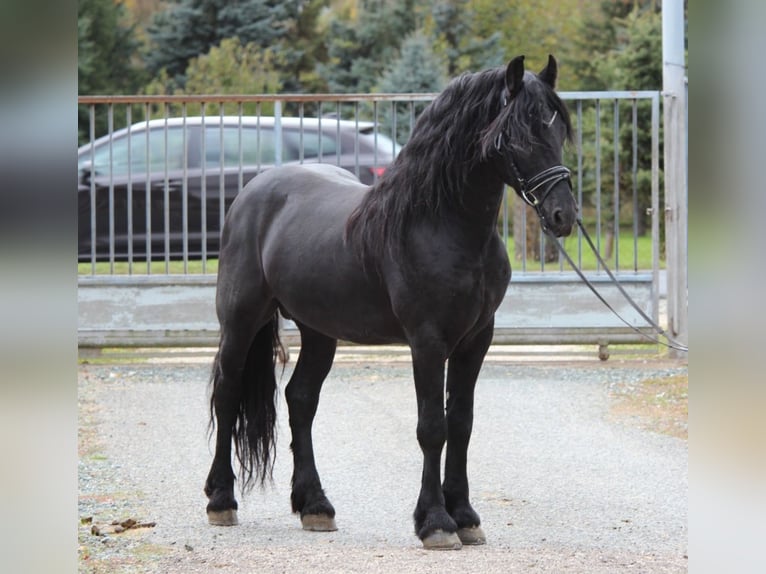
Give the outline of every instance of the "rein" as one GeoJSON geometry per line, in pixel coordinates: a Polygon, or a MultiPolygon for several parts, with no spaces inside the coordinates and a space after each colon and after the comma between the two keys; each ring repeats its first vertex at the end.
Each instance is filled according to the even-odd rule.
{"type": "MultiPolygon", "coordinates": [[[[672,339],[668,333],[647,315],[629,295],[603,260],[579,217],[577,219],[577,224],[591,249],[611,280],[623,296],[647,323],[661,336],[665,338],[667,342],[646,333],[626,320],[613,307],[598,291],[574,262],[556,236],[550,231],[541,208],[552,189],[561,181],[566,181],[571,191],[572,187],[570,170],[562,165],[554,165],[527,179],[523,178],[512,154],[510,154],[510,166],[519,184],[518,192],[525,203],[534,209],[540,219],[542,230],[555,244],[570,265],[587,286],[606,307],[619,319],[626,325],[643,337],[656,343],[683,352],[688,352],[688,347],[672,339]]],[[[495,147],[499,152],[503,146],[503,137],[501,132],[495,140],[495,147]]],[[[508,104],[508,94],[504,92],[503,97],[503,108],[508,104]]],[[[556,115],[551,119],[548,125],[552,124],[556,115]]]]}
{"type": "Polygon", "coordinates": [[[656,343],[683,352],[688,352],[688,347],[672,339],[667,332],[647,315],[629,295],[603,260],[586,230],[580,218],[578,216],[577,224],[591,249],[613,283],[628,302],[651,327],[660,335],[667,339],[667,343],[646,333],[630,323],[615,310],[597,290],[575,263],[555,236],[547,227],[543,225],[543,231],[555,244],[570,265],[587,286],[606,307],[627,326],[643,337],[656,343]]]}

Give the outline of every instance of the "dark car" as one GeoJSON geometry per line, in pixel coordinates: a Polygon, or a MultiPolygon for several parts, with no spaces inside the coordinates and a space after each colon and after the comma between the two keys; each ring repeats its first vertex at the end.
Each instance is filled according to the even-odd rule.
{"type": "Polygon", "coordinates": [[[353,172],[364,184],[372,184],[398,153],[399,146],[369,122],[340,120],[333,118],[286,118],[235,116],[211,116],[161,119],[138,123],[82,146],[78,151],[79,190],[78,257],[79,261],[164,259],[166,251],[173,258],[217,257],[224,214],[243,185],[260,172],[276,165],[294,163],[332,163],[353,172]]]}

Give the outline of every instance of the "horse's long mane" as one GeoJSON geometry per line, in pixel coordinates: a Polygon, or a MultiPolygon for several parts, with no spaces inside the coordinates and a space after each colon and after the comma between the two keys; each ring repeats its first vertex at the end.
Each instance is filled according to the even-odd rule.
{"type": "Polygon", "coordinates": [[[438,97],[419,116],[410,138],[393,163],[369,191],[360,205],[351,215],[347,223],[346,236],[358,250],[363,263],[379,262],[386,249],[394,253],[400,248],[406,226],[415,217],[437,213],[441,206],[459,206],[470,173],[481,162],[486,160],[499,136],[508,138],[506,145],[527,146],[535,139],[536,130],[530,120],[540,114],[532,108],[540,105],[541,91],[550,108],[558,112],[567,124],[567,135],[571,138],[571,126],[566,108],[552,89],[538,80],[534,89],[523,88],[515,97],[512,105],[506,105],[505,67],[475,73],[466,73],[452,80],[438,97]]]}

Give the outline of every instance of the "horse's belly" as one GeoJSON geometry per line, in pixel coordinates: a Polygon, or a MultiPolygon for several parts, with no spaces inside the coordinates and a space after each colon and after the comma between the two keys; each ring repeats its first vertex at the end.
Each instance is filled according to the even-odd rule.
{"type": "Polygon", "coordinates": [[[296,233],[291,237],[283,236],[264,251],[264,270],[267,282],[284,315],[294,321],[333,338],[364,344],[384,344],[404,341],[402,329],[393,312],[385,288],[373,271],[369,272],[362,267],[356,256],[344,242],[342,229],[329,224],[320,231],[307,238],[296,233]]]}
{"type": "Polygon", "coordinates": [[[310,288],[310,293],[297,294],[293,293],[275,293],[281,311],[285,317],[330,337],[360,344],[384,344],[405,342],[403,331],[385,300],[367,296],[363,290],[352,293],[341,290],[335,291],[310,288]]]}

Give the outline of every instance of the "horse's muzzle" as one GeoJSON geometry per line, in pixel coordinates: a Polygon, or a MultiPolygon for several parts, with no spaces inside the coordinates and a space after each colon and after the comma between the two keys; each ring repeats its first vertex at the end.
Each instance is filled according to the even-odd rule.
{"type": "Polygon", "coordinates": [[[573,208],[564,208],[557,206],[551,210],[550,216],[545,219],[549,229],[556,237],[569,236],[576,222],[577,212],[576,206],[573,208]]]}

